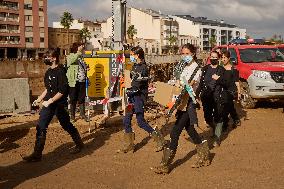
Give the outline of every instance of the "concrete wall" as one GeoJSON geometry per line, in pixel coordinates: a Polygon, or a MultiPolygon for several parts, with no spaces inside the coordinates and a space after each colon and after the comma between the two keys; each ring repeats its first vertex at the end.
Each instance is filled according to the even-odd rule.
{"type": "Polygon", "coordinates": [[[17,78],[13,79],[0,79],[0,113],[20,113],[27,112],[31,110],[30,99],[30,93],[28,81],[28,78],[17,78]]]}
{"type": "Polygon", "coordinates": [[[42,77],[44,74],[47,68],[45,64],[40,60],[35,60],[37,61],[1,61],[0,64],[0,79],[20,78],[21,78],[42,77]]]}

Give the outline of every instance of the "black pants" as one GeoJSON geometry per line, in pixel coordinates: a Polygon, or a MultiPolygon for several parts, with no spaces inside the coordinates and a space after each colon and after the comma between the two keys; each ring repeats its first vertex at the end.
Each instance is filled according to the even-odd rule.
{"type": "Polygon", "coordinates": [[[212,96],[201,96],[202,105],[203,107],[204,117],[207,124],[210,124],[214,122],[216,123],[220,123],[223,122],[224,115],[225,109],[225,104],[220,102],[217,100],[212,96]]]}
{"type": "Polygon", "coordinates": [[[225,105],[225,109],[224,107],[225,111],[224,116],[223,120],[224,118],[224,123],[225,127],[227,126],[229,119],[228,120],[229,113],[232,118],[234,122],[240,119],[239,118],[239,117],[235,108],[234,101],[234,99],[232,95],[228,94],[228,99],[225,105]]]}
{"type": "Polygon", "coordinates": [[[185,129],[192,140],[194,144],[198,144],[202,143],[202,141],[199,135],[196,130],[195,131],[194,125],[190,125],[190,118],[188,112],[184,111],[178,111],[177,114],[177,119],[173,128],[170,134],[171,141],[170,144],[169,148],[174,151],[176,151],[178,144],[179,137],[183,129],[185,128],[185,129]]]}
{"type": "Polygon", "coordinates": [[[78,131],[70,121],[70,118],[68,113],[65,107],[65,105],[61,104],[52,104],[48,107],[43,107],[40,112],[39,123],[38,121],[37,130],[37,138],[39,138],[41,134],[45,136],[47,132],[47,129],[51,121],[55,114],[58,119],[62,128],[66,131],[71,135],[76,132],[78,131]]]}
{"type": "Polygon", "coordinates": [[[69,90],[70,103],[76,105],[77,101],[80,105],[81,104],[85,103],[86,89],[85,87],[86,83],[84,82],[78,82],[77,80],[75,87],[70,87],[69,90]]]}

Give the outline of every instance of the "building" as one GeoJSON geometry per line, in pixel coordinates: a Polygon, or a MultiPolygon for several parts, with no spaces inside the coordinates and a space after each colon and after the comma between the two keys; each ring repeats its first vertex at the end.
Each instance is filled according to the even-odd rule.
{"type": "Polygon", "coordinates": [[[81,40],[80,35],[80,31],[77,29],[69,29],[68,35],[67,33],[67,29],[61,28],[53,28],[49,27],[48,30],[48,40],[49,38],[48,44],[49,48],[55,48],[53,49],[59,48],[61,56],[66,54],[67,50],[71,47],[73,43],[82,41],[81,40]],[[68,40],[68,36],[69,34],[69,38],[68,40]],[[68,42],[69,40],[69,44],[68,42]]]}
{"type": "Polygon", "coordinates": [[[22,59],[30,58],[34,58],[36,59],[42,56],[44,52],[44,49],[48,48],[48,30],[47,7],[47,0],[2,0],[0,3],[0,58],[22,59]]]}
{"type": "Polygon", "coordinates": [[[226,44],[233,39],[240,38],[245,38],[246,36],[246,29],[238,28],[236,25],[232,24],[228,24],[223,21],[224,20],[219,21],[215,20],[209,20],[205,17],[199,17],[195,18],[190,15],[178,15],[176,16],[172,16],[178,21],[179,25],[179,34],[182,35],[188,35],[193,36],[200,39],[199,46],[201,51],[202,50],[209,51],[213,46],[218,45],[222,45],[226,44]]]}
{"type": "Polygon", "coordinates": [[[188,35],[179,35],[178,40],[178,46],[181,46],[188,43],[192,44],[197,47],[199,47],[200,43],[200,41],[199,37],[196,37],[188,35]]]}
{"type": "MultiPolygon", "coordinates": [[[[98,40],[102,40],[101,23],[96,21],[97,22],[80,20],[75,19],[72,24],[70,28],[72,30],[82,30],[83,28],[87,28],[91,35],[89,36],[91,36],[88,40],[87,38],[87,43],[86,45],[89,50],[95,49],[99,49],[100,48],[100,44],[98,41],[98,40]]],[[[59,23],[61,22],[53,22],[53,28],[63,28],[63,26],[59,23]]]]}
{"type": "MultiPolygon", "coordinates": [[[[134,41],[138,41],[148,47],[153,45],[159,44],[160,46],[157,51],[157,48],[150,48],[152,49],[156,49],[155,52],[151,50],[148,51],[149,54],[157,54],[156,52],[160,53],[159,54],[168,52],[171,46],[178,46],[178,33],[179,29],[178,22],[174,19],[168,16],[161,13],[161,12],[148,9],[139,9],[131,7],[128,7],[126,13],[126,30],[133,24],[138,33],[134,37],[134,41]],[[176,38],[176,41],[169,41],[170,36],[176,38]],[[142,43],[143,38],[145,40],[142,43]]],[[[112,17],[109,17],[105,23],[102,23],[102,31],[104,39],[112,39],[112,17]]],[[[129,36],[126,36],[126,40],[129,41],[129,36]]]]}

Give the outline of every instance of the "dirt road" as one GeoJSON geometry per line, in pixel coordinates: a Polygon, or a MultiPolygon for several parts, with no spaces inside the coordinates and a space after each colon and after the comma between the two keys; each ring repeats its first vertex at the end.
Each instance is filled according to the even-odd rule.
{"type": "MultiPolygon", "coordinates": [[[[120,148],[122,136],[122,124],[121,119],[117,117],[108,122],[106,126],[97,129],[92,134],[88,134],[88,125],[79,121],[76,124],[82,135],[86,148],[80,155],[69,155],[69,148],[73,145],[69,136],[60,128],[56,122],[51,125],[48,131],[46,146],[42,162],[29,164],[22,162],[20,155],[30,153],[33,147],[35,138],[35,129],[30,127],[36,123],[37,116],[29,116],[14,118],[12,117],[0,120],[0,189],[19,188],[40,188],[44,189],[53,188],[103,188],[125,189],[136,188],[142,189],[157,188],[195,188],[199,189],[208,188],[236,188],[279,189],[284,187],[284,114],[280,106],[270,107],[265,105],[256,109],[243,112],[242,126],[231,131],[224,139],[220,147],[211,149],[212,155],[212,164],[208,167],[193,170],[190,166],[194,161],[196,152],[192,143],[188,141],[188,137],[184,131],[181,136],[178,151],[173,164],[173,169],[169,175],[156,175],[149,168],[158,164],[161,158],[162,152],[154,153],[155,144],[145,132],[138,128],[134,120],[134,129],[136,133],[136,152],[132,154],[116,154],[116,150],[120,148]],[[10,125],[24,128],[20,130],[9,131],[2,128],[10,125]]],[[[167,139],[171,128],[171,124],[165,128],[161,128],[167,139]]],[[[153,125],[157,124],[159,128],[165,119],[161,118],[150,123],[153,125]]],[[[201,127],[206,130],[201,112],[199,112],[201,127]]],[[[209,132],[204,132],[203,137],[208,138],[209,132]]]]}

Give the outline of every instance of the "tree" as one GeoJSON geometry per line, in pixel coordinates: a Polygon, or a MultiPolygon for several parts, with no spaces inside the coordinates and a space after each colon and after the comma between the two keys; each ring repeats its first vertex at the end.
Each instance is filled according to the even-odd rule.
{"type": "Polygon", "coordinates": [[[136,34],[137,34],[137,29],[133,26],[135,25],[130,25],[127,30],[127,34],[129,39],[131,39],[132,42],[130,43],[133,43],[133,39],[136,34]]]}
{"type": "Polygon", "coordinates": [[[86,43],[88,38],[89,40],[91,37],[91,32],[87,29],[89,28],[84,28],[80,30],[80,38],[81,38],[83,43],[86,43]]]}
{"type": "Polygon", "coordinates": [[[170,52],[174,51],[173,50],[173,43],[174,45],[177,41],[177,37],[176,37],[172,35],[168,38],[168,40],[170,44],[170,52]]]}
{"type": "Polygon", "coordinates": [[[212,48],[217,44],[216,37],[215,36],[211,36],[209,40],[210,46],[212,48]]]}
{"type": "Polygon", "coordinates": [[[67,29],[67,38],[68,52],[69,54],[69,30],[74,20],[74,19],[71,13],[67,12],[64,12],[62,16],[61,15],[61,19],[60,24],[64,27],[62,28],[67,29]]]}

